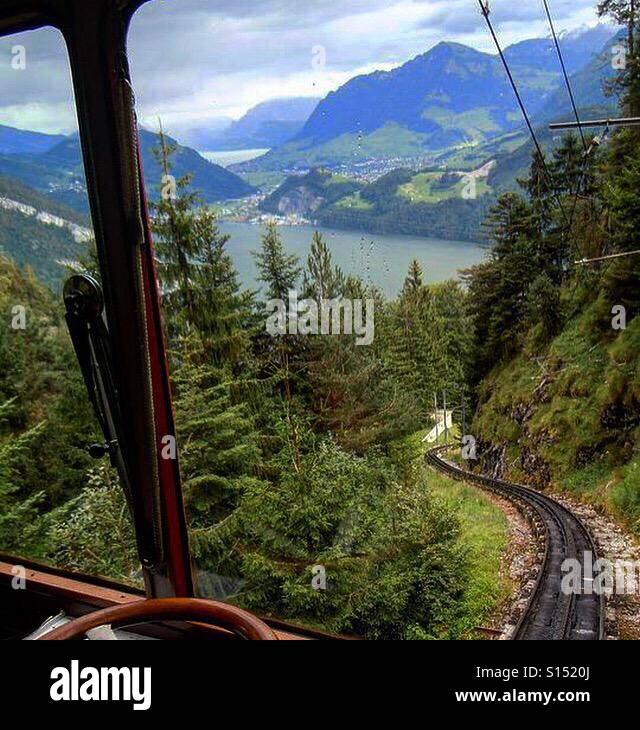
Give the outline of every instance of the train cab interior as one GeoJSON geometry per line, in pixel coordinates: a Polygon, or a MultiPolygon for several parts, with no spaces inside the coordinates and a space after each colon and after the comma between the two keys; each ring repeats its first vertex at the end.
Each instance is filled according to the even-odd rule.
{"type": "MultiPolygon", "coordinates": [[[[166,351],[141,159],[133,88],[128,65],[127,36],[132,17],[145,3],[139,0],[7,0],[0,8],[0,35],[10,53],[20,38],[36,38],[39,32],[54,33],[68,57],[70,80],[69,104],[74,105],[97,258],[96,278],[81,274],[70,276],[57,297],[59,318],[66,325],[78,361],[68,366],[76,369],[83,387],[72,396],[71,409],[91,407],[92,424],[100,426],[100,443],[92,445],[93,455],[109,462],[125,495],[138,564],[133,581],[121,582],[66,568],[74,559],[46,564],[0,545],[0,633],[3,639],[155,638],[181,640],[192,638],[269,640],[319,637],[320,633],[260,618],[247,610],[196,596],[178,459],[161,457],[164,442],[175,433],[166,351]]],[[[117,535],[112,533],[106,544],[117,546],[117,535]]],[[[47,77],[40,66],[40,82],[46,86],[47,77]]]]}

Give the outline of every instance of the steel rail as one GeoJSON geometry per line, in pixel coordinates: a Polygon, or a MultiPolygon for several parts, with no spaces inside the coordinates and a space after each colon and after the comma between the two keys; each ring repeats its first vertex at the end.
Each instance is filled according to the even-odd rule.
{"type": "Polygon", "coordinates": [[[515,640],[602,640],[604,636],[604,596],[590,593],[567,594],[561,590],[564,562],[569,559],[575,560],[584,568],[585,554],[591,553],[594,564],[598,559],[597,548],[591,535],[582,523],[572,512],[555,500],[528,487],[468,471],[442,458],[442,452],[451,447],[439,447],[427,453],[427,461],[438,470],[460,480],[467,481],[507,498],[522,509],[525,504],[543,524],[544,552],[529,600],[511,636],[515,640]]]}

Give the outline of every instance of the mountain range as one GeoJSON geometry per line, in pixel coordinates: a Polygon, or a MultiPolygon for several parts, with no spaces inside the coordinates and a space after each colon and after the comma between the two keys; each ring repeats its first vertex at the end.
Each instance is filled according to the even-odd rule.
{"type": "MultiPolygon", "coordinates": [[[[478,145],[522,127],[522,117],[499,57],[457,43],[443,42],[392,71],[380,71],[354,78],[321,101],[302,128],[292,139],[262,157],[232,169],[237,171],[306,170],[315,166],[334,166],[381,158],[416,158],[436,155],[449,150],[478,145]]],[[[566,115],[571,113],[561,71],[551,39],[533,39],[506,48],[505,53],[525,104],[531,116],[540,123],[558,114],[566,115]]],[[[568,71],[575,79],[577,103],[583,108],[613,107],[616,101],[604,98],[601,81],[614,71],[602,55],[617,33],[613,26],[599,25],[579,32],[566,34],[560,40],[568,71]]]]}
{"type": "MultiPolygon", "coordinates": [[[[91,236],[88,198],[78,136],[58,137],[0,126],[0,254],[4,253],[21,266],[29,265],[41,280],[56,288],[65,274],[64,262],[76,259],[86,251],[86,242],[91,236]]],[[[236,175],[206,160],[193,149],[179,145],[169,137],[169,144],[176,144],[172,172],[175,176],[192,175],[191,187],[199,191],[204,201],[210,203],[249,196],[256,191],[253,187],[236,175]]],[[[150,198],[157,198],[162,174],[162,170],[152,151],[159,146],[159,137],[153,133],[141,128],[140,139],[144,172],[150,198]]]]}
{"type": "Polygon", "coordinates": [[[213,119],[208,127],[190,131],[187,135],[181,138],[201,151],[225,151],[255,149],[269,149],[283,144],[297,135],[303,127],[321,99],[310,97],[286,97],[269,100],[256,105],[237,121],[220,119],[213,119]]]}
{"type": "MultiPolygon", "coordinates": [[[[176,145],[172,172],[178,177],[191,173],[193,186],[208,203],[244,198],[257,192],[254,185],[273,180],[262,210],[283,215],[294,213],[328,226],[378,232],[477,240],[480,223],[498,193],[512,188],[530,160],[531,142],[498,57],[455,43],[442,43],[395,69],[356,77],[323,99],[283,98],[257,105],[238,121],[215,120],[210,127],[190,130],[169,142],[176,145]],[[196,149],[271,149],[265,156],[225,169],[208,161],[196,149]],[[474,201],[461,197],[463,172],[478,174],[478,196],[474,201]]],[[[83,230],[90,227],[86,186],[78,136],[48,135],[0,125],[0,248],[22,264],[30,263],[40,277],[55,285],[63,271],[55,261],[77,257],[83,247],[83,230]]],[[[542,142],[548,148],[554,142],[546,124],[553,119],[571,119],[571,109],[551,39],[532,39],[511,46],[504,52],[542,142]]],[[[614,27],[601,26],[563,35],[561,43],[580,112],[598,117],[616,113],[617,99],[605,95],[605,82],[612,76],[611,47],[619,38],[614,27]]],[[[157,197],[162,171],[152,152],[160,143],[154,132],[139,130],[144,170],[150,198],[157,197]]]]}
{"type": "Polygon", "coordinates": [[[62,135],[52,135],[36,132],[18,129],[12,127],[0,125],[0,154],[33,154],[44,153],[66,138],[62,135]]]}
{"type": "MultiPolygon", "coordinates": [[[[5,148],[22,149],[20,154],[0,154],[0,175],[16,179],[33,189],[77,211],[88,213],[88,200],[78,135],[49,140],[47,145],[40,134],[0,126],[0,139],[6,139],[5,148]],[[40,151],[27,151],[37,147],[41,144],[40,151]]],[[[179,144],[169,136],[168,143],[177,145],[172,160],[172,173],[178,178],[188,174],[192,176],[191,187],[199,191],[203,200],[209,203],[245,197],[255,192],[255,188],[233,173],[207,160],[194,150],[179,144]]],[[[162,174],[162,170],[152,151],[159,147],[159,135],[141,128],[139,132],[143,165],[149,196],[153,199],[157,197],[162,174]]]]}

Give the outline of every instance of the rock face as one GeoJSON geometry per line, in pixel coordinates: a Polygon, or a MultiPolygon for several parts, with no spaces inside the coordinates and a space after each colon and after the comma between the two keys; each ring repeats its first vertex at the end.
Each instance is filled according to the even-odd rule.
{"type": "Polygon", "coordinates": [[[67,229],[71,234],[76,242],[81,243],[86,243],[94,236],[90,229],[83,227],[59,217],[45,211],[39,211],[34,207],[4,197],[0,197],[0,207],[6,210],[13,210],[18,212],[27,217],[34,217],[41,223],[67,229]]]}
{"type": "Polygon", "coordinates": [[[260,207],[264,212],[282,215],[292,215],[307,217],[345,196],[352,194],[360,190],[364,186],[355,181],[335,176],[329,171],[320,168],[316,168],[304,175],[293,175],[287,178],[276,191],[263,201],[260,207]]]}
{"type": "Polygon", "coordinates": [[[317,211],[325,203],[326,198],[317,195],[304,184],[299,187],[291,190],[280,198],[277,205],[277,212],[282,215],[296,215],[302,217],[308,217],[309,214],[317,211]]]}
{"type": "Polygon", "coordinates": [[[520,457],[520,467],[525,474],[530,478],[530,483],[538,487],[543,489],[549,486],[552,480],[551,470],[546,461],[530,447],[523,445],[520,457]]]}

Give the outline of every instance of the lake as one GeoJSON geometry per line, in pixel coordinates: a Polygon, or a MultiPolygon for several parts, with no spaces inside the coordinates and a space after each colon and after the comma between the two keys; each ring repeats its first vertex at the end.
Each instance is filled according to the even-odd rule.
{"type": "MultiPolygon", "coordinates": [[[[304,263],[310,248],[313,232],[319,229],[332,252],[334,262],[346,273],[356,274],[366,282],[376,284],[389,297],[395,297],[401,289],[411,261],[416,258],[422,265],[426,282],[431,283],[458,277],[458,270],[482,262],[485,251],[479,244],[399,235],[381,235],[365,234],[355,231],[344,231],[306,226],[282,226],[278,229],[287,252],[297,255],[304,263]]],[[[249,252],[258,250],[264,226],[223,221],[219,224],[221,231],[232,236],[227,247],[233,259],[244,287],[257,288],[255,264],[249,252]]]]}
{"type": "Polygon", "coordinates": [[[211,162],[226,168],[234,164],[238,164],[252,160],[262,156],[270,150],[268,148],[264,149],[254,149],[226,151],[204,151],[199,153],[211,162]]]}

